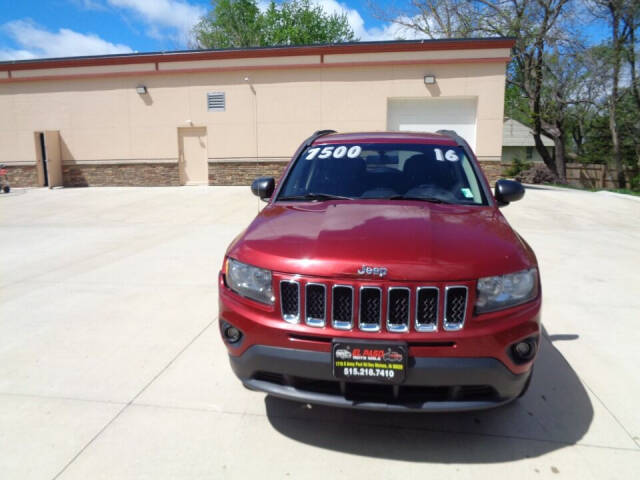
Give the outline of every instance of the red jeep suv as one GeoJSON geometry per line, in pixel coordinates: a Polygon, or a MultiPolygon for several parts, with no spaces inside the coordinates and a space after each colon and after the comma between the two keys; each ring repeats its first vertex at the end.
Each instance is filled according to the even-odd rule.
{"type": "Polygon", "coordinates": [[[273,178],[256,178],[251,190],[268,204],[228,248],[219,278],[219,324],[233,370],[247,388],[302,402],[376,410],[455,411],[499,406],[524,394],[529,384],[540,337],[541,288],[536,258],[531,248],[510,226],[498,208],[523,197],[524,189],[517,181],[499,180],[492,192],[469,145],[454,132],[424,133],[338,133],[328,130],[316,132],[301,145],[277,184],[273,178]]]}

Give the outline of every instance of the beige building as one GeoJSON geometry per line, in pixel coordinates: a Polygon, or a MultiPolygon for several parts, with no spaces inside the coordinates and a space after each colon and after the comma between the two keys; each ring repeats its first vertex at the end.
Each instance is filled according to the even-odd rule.
{"type": "Polygon", "coordinates": [[[402,41],[311,46],[135,54],[8,62],[0,63],[0,162],[8,165],[13,186],[156,185],[200,184],[247,184],[255,175],[280,173],[299,143],[316,130],[360,131],[401,130],[433,131],[442,128],[455,129],[470,142],[491,177],[499,169],[502,147],[505,68],[513,41],[508,39],[402,41]]]}
{"type": "MultiPolygon", "coordinates": [[[[510,164],[517,160],[527,163],[534,162],[544,162],[536,148],[532,130],[527,126],[511,118],[504,118],[502,150],[502,162],[510,164]]],[[[541,134],[542,143],[553,156],[554,141],[550,138],[541,134]]]]}

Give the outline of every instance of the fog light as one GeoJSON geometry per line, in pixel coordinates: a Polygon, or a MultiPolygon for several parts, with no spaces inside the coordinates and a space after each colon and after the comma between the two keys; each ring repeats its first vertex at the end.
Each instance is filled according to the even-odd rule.
{"type": "Polygon", "coordinates": [[[521,342],[517,344],[516,343],[515,349],[517,354],[521,357],[526,357],[530,355],[532,349],[530,344],[526,342],[521,342]]]}
{"type": "Polygon", "coordinates": [[[532,339],[528,339],[517,343],[512,346],[512,351],[516,361],[519,362],[525,362],[531,360],[535,354],[536,350],[536,341],[532,339]]]}
{"type": "Polygon", "coordinates": [[[225,337],[229,343],[236,343],[241,339],[242,335],[242,333],[237,328],[232,326],[229,326],[224,329],[224,335],[225,337]]]}

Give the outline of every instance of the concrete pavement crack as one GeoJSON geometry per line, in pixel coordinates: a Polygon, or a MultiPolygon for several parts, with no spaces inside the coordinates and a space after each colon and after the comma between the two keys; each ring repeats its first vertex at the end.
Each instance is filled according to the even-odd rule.
{"type": "Polygon", "coordinates": [[[109,405],[126,405],[127,402],[118,401],[110,400],[105,400],[85,398],[62,396],[55,395],[37,394],[24,393],[8,392],[0,392],[0,396],[8,396],[28,398],[32,398],[54,400],[58,400],[76,402],[97,403],[109,405]]]}
{"type": "Polygon", "coordinates": [[[640,443],[637,438],[632,435],[618,418],[608,407],[592,388],[585,382],[583,380],[583,383],[585,386],[594,396],[602,405],[612,417],[615,421],[620,427],[628,436],[634,444],[640,448],[640,443]]]}
{"type": "MultiPolygon", "coordinates": [[[[614,420],[630,439],[636,445],[640,448],[640,443],[627,429],[613,412],[609,408],[604,402],[597,394],[581,376],[576,373],[576,375],[579,379],[582,384],[587,388],[600,403],[611,416],[614,420]]],[[[567,364],[571,368],[572,368],[568,361],[564,356],[560,350],[555,346],[549,337],[548,333],[544,332],[542,334],[551,346],[553,348],[557,351],[567,364]]]]}
{"type": "Polygon", "coordinates": [[[184,352],[199,338],[217,321],[217,316],[203,328],[162,368],[127,402],[89,441],[74,455],[51,480],[57,480],[102,434],[157,380],[163,373],[167,371],[184,352]]]}

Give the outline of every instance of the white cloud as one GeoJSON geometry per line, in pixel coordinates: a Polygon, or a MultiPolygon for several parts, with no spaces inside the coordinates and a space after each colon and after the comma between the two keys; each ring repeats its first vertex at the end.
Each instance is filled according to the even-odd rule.
{"type": "Polygon", "coordinates": [[[424,35],[393,22],[385,24],[381,27],[366,28],[364,20],[357,10],[335,0],[314,0],[312,3],[319,5],[328,13],[344,13],[357,38],[363,41],[390,40],[394,40],[399,38],[408,39],[424,38],[424,35]]]}
{"type": "Polygon", "coordinates": [[[29,59],[38,58],[34,52],[27,50],[18,49],[0,48],[0,61],[11,60],[25,60],[29,59]]]}
{"type": "MultiPolygon", "coordinates": [[[[363,40],[395,40],[400,39],[409,40],[422,39],[427,38],[425,34],[395,22],[385,23],[381,28],[374,27],[366,30],[367,38],[361,37],[363,40]]],[[[410,19],[403,17],[397,17],[398,22],[410,23],[410,19]]]]}
{"type": "MultiPolygon", "coordinates": [[[[380,27],[366,28],[364,20],[358,10],[351,8],[346,4],[335,0],[312,0],[311,3],[322,7],[325,12],[331,14],[345,14],[348,22],[353,30],[356,38],[362,41],[378,41],[387,40],[406,39],[427,38],[424,34],[408,28],[393,22],[386,23],[380,27]]],[[[270,0],[258,0],[258,6],[261,11],[266,11],[270,3],[270,0]]],[[[401,16],[397,20],[403,20],[401,16]]],[[[406,20],[410,19],[404,18],[406,20]]]]}
{"type": "Polygon", "coordinates": [[[189,40],[192,28],[206,12],[206,9],[198,5],[193,5],[183,0],[107,0],[108,4],[114,7],[131,10],[142,19],[148,26],[147,34],[153,38],[160,39],[167,37],[172,39],[182,46],[187,45],[189,40]]]}
{"type": "Polygon", "coordinates": [[[47,58],[73,56],[129,53],[133,50],[125,44],[115,44],[107,41],[94,34],[83,34],[63,27],[56,32],[52,32],[40,27],[31,21],[23,20],[14,20],[0,26],[0,30],[13,39],[20,48],[14,49],[0,47],[0,60],[15,60],[35,58],[47,58]]]}

